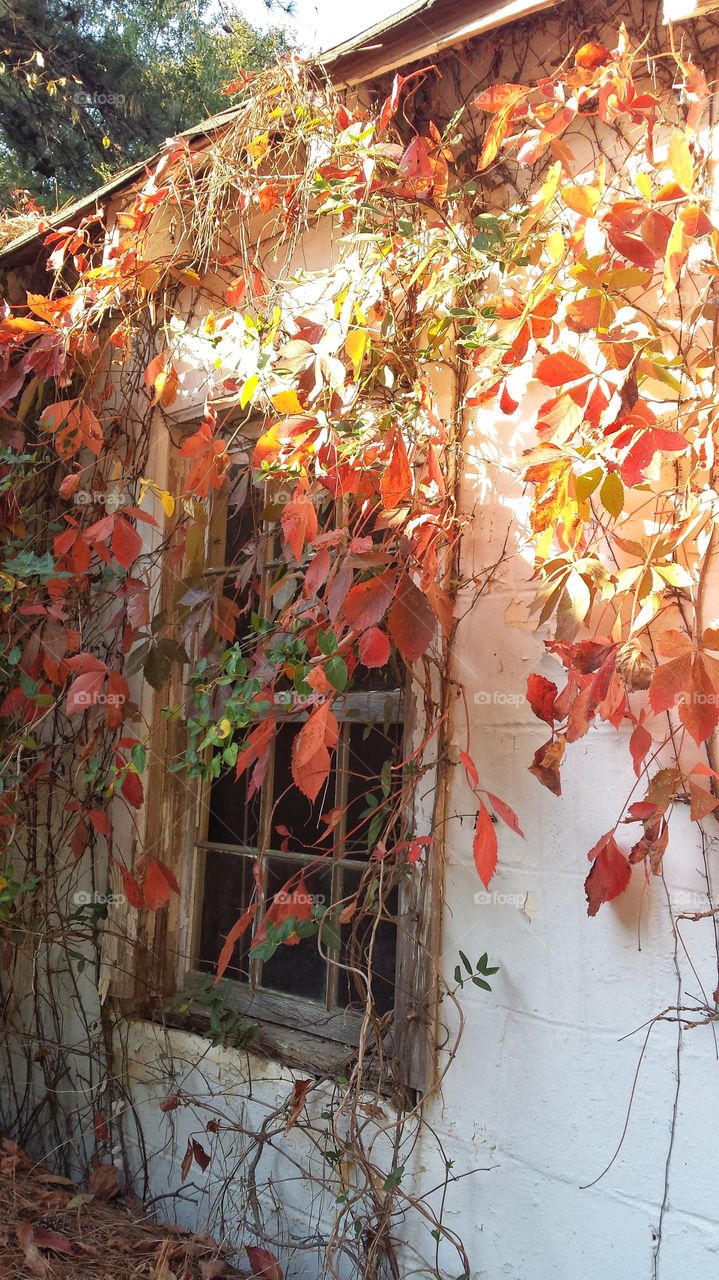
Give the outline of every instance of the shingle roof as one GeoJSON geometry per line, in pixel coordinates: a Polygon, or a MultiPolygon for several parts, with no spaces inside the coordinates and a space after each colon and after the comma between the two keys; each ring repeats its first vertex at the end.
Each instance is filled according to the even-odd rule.
{"type": "MultiPolygon", "coordinates": [[[[565,0],[441,0],[415,0],[415,2],[350,39],[318,55],[316,62],[336,84],[355,85],[422,57],[430,57],[439,51],[542,10],[554,7],[565,0]]],[[[156,154],[124,170],[108,182],[45,220],[46,226],[51,228],[73,223],[74,219],[101,203],[105,197],[131,186],[135,180],[144,177],[147,168],[158,160],[161,153],[156,154]]],[[[0,266],[29,260],[44,232],[29,231],[0,249],[0,266]]],[[[184,131],[180,136],[195,139],[213,135],[231,122],[239,108],[231,107],[184,131]]]]}

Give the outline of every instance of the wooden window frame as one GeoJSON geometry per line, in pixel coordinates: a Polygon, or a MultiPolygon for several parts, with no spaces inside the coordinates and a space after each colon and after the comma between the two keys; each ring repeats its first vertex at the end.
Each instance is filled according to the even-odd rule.
{"type": "MultiPolygon", "coordinates": [[[[167,772],[165,760],[177,757],[184,731],[178,721],[162,716],[163,707],[186,696],[182,672],[174,670],[169,689],[153,696],[152,737],[156,745],[149,764],[146,792],[160,800],[147,808],[143,848],[157,849],[176,873],[181,889],[180,902],[174,894],[168,910],[145,915],[140,929],[133,993],[118,992],[134,1012],[156,1017],[157,1001],[207,984],[207,973],[198,971],[194,962],[202,900],[203,857],[198,855],[198,835],[206,808],[205,784],[188,785],[187,778],[167,772]],[[165,833],[184,833],[168,845],[165,833]]],[[[437,839],[428,855],[398,885],[398,918],[395,973],[411,977],[411,982],[398,982],[386,1053],[397,1064],[391,1087],[412,1090],[417,1097],[431,1089],[436,1079],[438,993],[436,965],[439,955],[443,898],[442,841],[437,839]]],[[[310,1032],[302,1012],[312,1003],[299,996],[275,996],[271,991],[246,991],[240,982],[224,978],[219,985],[227,1005],[259,1022],[249,1047],[294,1067],[329,1072],[338,1070],[352,1058],[357,1038],[357,1024],[345,1014],[331,1012],[323,1028],[317,1020],[310,1032]],[[288,1002],[295,1006],[296,1017],[288,1016],[288,1002]]],[[[224,491],[212,499],[208,531],[208,565],[223,564],[228,502],[224,491]]],[[[404,694],[404,732],[407,743],[422,724],[421,705],[409,680],[404,694]]],[[[178,572],[167,564],[163,570],[158,610],[173,600],[178,572]]],[[[163,1021],[200,1030],[210,1016],[199,1009],[191,1017],[162,1013],[163,1021]]],[[[176,468],[183,465],[168,451],[167,482],[177,484],[176,468]]]]}

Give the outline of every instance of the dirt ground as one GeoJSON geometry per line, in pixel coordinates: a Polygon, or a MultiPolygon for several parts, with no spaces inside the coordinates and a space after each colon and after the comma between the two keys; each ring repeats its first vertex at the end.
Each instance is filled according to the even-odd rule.
{"type": "Polygon", "coordinates": [[[48,1280],[208,1280],[246,1275],[228,1264],[218,1243],[210,1237],[195,1235],[156,1222],[136,1199],[123,1194],[117,1182],[117,1172],[113,1164],[97,1164],[91,1173],[85,1190],[33,1161],[9,1138],[0,1138],[0,1280],[26,1280],[30,1277],[44,1277],[48,1280]]]}

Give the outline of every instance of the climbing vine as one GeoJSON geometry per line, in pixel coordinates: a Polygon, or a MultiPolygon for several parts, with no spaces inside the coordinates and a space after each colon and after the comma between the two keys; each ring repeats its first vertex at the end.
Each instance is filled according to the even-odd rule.
{"type": "MultiPolygon", "coordinates": [[[[702,70],[680,49],[650,52],[621,29],[614,48],[588,42],[536,83],[486,87],[456,116],[415,128],[412,102],[440,73],[434,64],[400,76],[375,109],[349,105],[295,59],[229,86],[237,111],[199,146],[175,138],[109,227],[98,212],[47,235],[49,287],[5,308],[0,322],[2,439],[1,829],[7,862],[0,911],[7,956],[56,941],[66,928],[59,887],[69,862],[115,869],[130,907],[159,913],[180,889],[170,856],[142,844],[140,820],[154,739],[147,686],[185,729],[185,747],[166,767],[189,781],[230,773],[260,791],[280,725],[299,722],[291,756],[293,785],[320,808],[338,739],[341,701],[374,676],[409,686],[417,710],[414,742],[376,781],[377,801],[360,821],[370,856],[360,888],[342,903],[341,922],[390,912],[391,889],[432,858],[438,830],[417,825],[414,797],[442,761],[448,720],[464,696],[445,676],[459,596],[485,591],[493,570],[466,579],[461,553],[463,436],[474,414],[532,425],[537,439],[522,460],[535,591],[532,617],[565,675],[531,674],[526,697],[551,736],[526,765],[558,797],[564,751],[600,721],[625,734],[637,783],[591,851],[586,887],[589,915],[626,890],[634,865],[659,876],[675,807],[686,803],[700,826],[719,805],[712,737],[719,720],[719,636],[705,604],[719,508],[715,454],[718,245],[703,117],[709,90],[702,70]],[[240,559],[219,567],[208,558],[209,524],[217,496],[255,516],[240,559]],[[324,237],[321,274],[304,264],[307,232],[324,237]],[[164,697],[171,675],[184,672],[181,702],[164,697]],[[172,607],[158,608],[160,584],[172,574],[172,607]]],[[[264,954],[325,929],[298,871],[265,903],[256,895],[223,943],[218,980],[245,932],[264,954]]],[[[476,802],[474,862],[485,887],[494,874],[504,833],[523,834],[510,800],[483,788],[468,731],[459,755],[476,802]]],[[[81,913],[72,922],[76,950],[100,940],[104,921],[81,913]]],[[[380,1057],[386,1028],[367,985],[367,1021],[380,1057]]],[[[485,955],[471,981],[487,987],[485,955]]]]}

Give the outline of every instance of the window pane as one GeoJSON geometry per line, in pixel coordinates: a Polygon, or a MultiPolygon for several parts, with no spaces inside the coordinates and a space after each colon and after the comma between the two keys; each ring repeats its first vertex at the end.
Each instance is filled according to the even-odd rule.
{"type": "MultiPolygon", "coordinates": [[[[371,950],[372,975],[371,991],[376,1011],[381,1014],[391,1011],[394,1004],[397,926],[393,923],[397,912],[397,889],[393,888],[387,895],[381,916],[392,916],[391,920],[383,918],[377,923],[377,907],[372,890],[361,892],[357,912],[352,921],[342,927],[341,963],[349,967],[339,971],[338,1004],[343,1007],[363,1009],[365,1004],[365,982],[350,970],[353,968],[366,977],[371,950]]],[[[362,873],[345,868],[343,874],[343,899],[358,891],[362,873]]]]}
{"type": "MultiPolygon", "coordinates": [[[[383,767],[388,760],[394,766],[401,761],[402,726],[398,724],[389,726],[388,733],[380,725],[351,724],[349,728],[349,753],[347,787],[348,800],[346,826],[346,852],[356,854],[368,851],[368,836],[374,815],[378,812],[385,799],[378,781],[383,767]]],[[[390,776],[392,792],[397,793],[401,783],[401,773],[396,769],[390,776]]],[[[382,812],[387,813],[388,807],[385,803],[382,812]]]]}
{"type": "MultiPolygon", "coordinates": [[[[298,995],[323,1003],[326,995],[327,965],[319,953],[316,933],[295,943],[280,945],[270,960],[264,961],[262,971],[262,986],[289,995],[298,995]]],[[[305,912],[309,913],[316,905],[325,906],[330,903],[331,887],[331,868],[307,869],[304,874],[305,900],[298,906],[297,919],[305,912]]],[[[272,857],[268,867],[268,903],[272,911],[271,899],[299,869],[296,863],[272,857]]]]}
{"type": "MultiPolygon", "coordinates": [[[[252,858],[206,849],[202,915],[198,962],[203,971],[214,971],[227,934],[251,901],[253,889],[252,858]]],[[[248,929],[243,939],[236,945],[231,962],[224,976],[248,982],[248,954],[252,929],[248,929]]]]}
{"type": "Polygon", "coordinates": [[[259,837],[260,798],[257,792],[248,804],[247,799],[248,773],[244,774],[238,781],[232,768],[212,783],[210,793],[210,808],[207,838],[211,843],[235,844],[257,848],[259,837]]]}
{"type": "Polygon", "coordinates": [[[321,816],[335,806],[335,757],[333,752],[331,770],[327,782],[313,805],[293,784],[291,772],[291,750],[293,741],[301,728],[301,724],[292,725],[288,724],[280,727],[275,740],[272,833],[271,846],[276,849],[283,846],[289,851],[305,851],[320,856],[332,848],[332,835],[327,833],[327,825],[321,821],[321,816]]]}

